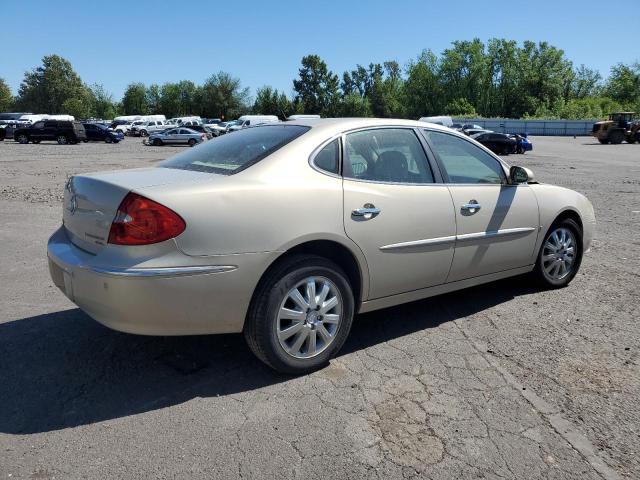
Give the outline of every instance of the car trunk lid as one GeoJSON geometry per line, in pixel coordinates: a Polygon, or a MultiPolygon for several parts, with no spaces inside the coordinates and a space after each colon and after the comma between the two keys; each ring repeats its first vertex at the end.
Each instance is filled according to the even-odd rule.
{"type": "Polygon", "coordinates": [[[69,179],[65,187],[63,205],[63,223],[68,236],[77,247],[94,254],[100,252],[107,244],[111,225],[121,202],[130,191],[138,191],[150,187],[181,185],[185,183],[206,181],[211,178],[211,174],[191,171],[163,168],[145,168],[74,176],[69,179]]]}

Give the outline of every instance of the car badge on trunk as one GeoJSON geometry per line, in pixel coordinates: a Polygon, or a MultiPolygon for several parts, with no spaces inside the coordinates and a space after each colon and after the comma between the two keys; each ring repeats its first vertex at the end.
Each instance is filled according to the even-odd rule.
{"type": "Polygon", "coordinates": [[[70,204],[68,208],[69,213],[72,215],[74,215],[77,209],[78,205],[77,199],[77,195],[75,194],[73,194],[70,200],[70,204]]]}

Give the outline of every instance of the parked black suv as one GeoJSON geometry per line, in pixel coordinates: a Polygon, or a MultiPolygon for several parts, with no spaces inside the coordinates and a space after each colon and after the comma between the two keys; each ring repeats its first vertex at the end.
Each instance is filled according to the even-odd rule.
{"type": "Polygon", "coordinates": [[[84,126],[79,121],[43,120],[35,123],[29,127],[19,128],[14,131],[14,140],[22,144],[31,143],[40,143],[40,141],[56,141],[60,144],[74,144],[87,139],[87,137],[84,126]]]}

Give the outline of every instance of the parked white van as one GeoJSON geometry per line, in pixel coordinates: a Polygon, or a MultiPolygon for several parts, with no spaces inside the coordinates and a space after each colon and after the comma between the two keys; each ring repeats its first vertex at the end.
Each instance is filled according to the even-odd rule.
{"type": "Polygon", "coordinates": [[[287,116],[287,120],[292,120],[311,119],[320,119],[321,117],[320,115],[314,114],[295,114],[288,117],[287,116]]]}
{"type": "Polygon", "coordinates": [[[421,122],[425,122],[445,126],[451,128],[453,124],[452,118],[449,116],[434,116],[430,117],[422,117],[418,120],[421,122]]]}
{"type": "Polygon", "coordinates": [[[113,120],[114,122],[121,121],[131,122],[138,121],[165,121],[166,119],[165,115],[157,114],[152,115],[128,115],[115,117],[113,120]]]}
{"type": "Polygon", "coordinates": [[[23,123],[27,122],[32,124],[39,121],[44,120],[50,120],[71,121],[75,121],[75,117],[70,115],[58,114],[60,115],[38,114],[25,114],[19,118],[18,122],[23,123]]]}
{"type": "Polygon", "coordinates": [[[246,127],[258,125],[268,123],[274,123],[279,122],[278,116],[272,115],[243,115],[237,119],[237,123],[229,128],[229,131],[234,131],[239,130],[246,127]]]}
{"type": "Polygon", "coordinates": [[[169,119],[165,123],[169,125],[183,126],[194,125],[199,125],[203,124],[201,116],[187,116],[183,117],[177,117],[169,119]]]}

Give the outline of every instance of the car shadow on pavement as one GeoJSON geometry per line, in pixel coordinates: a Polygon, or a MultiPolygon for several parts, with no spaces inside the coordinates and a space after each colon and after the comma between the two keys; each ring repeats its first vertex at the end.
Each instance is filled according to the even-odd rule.
{"type": "MultiPolygon", "coordinates": [[[[146,337],[115,332],[98,324],[77,308],[0,324],[0,433],[27,434],[51,431],[114,419],[180,404],[196,397],[221,396],[258,389],[266,386],[288,381],[291,377],[278,374],[256,360],[244,343],[242,335],[221,335],[178,337],[146,337]]],[[[534,291],[524,279],[517,278],[358,316],[353,326],[351,334],[339,355],[343,355],[441,324],[485,309],[534,291]],[[456,314],[444,306],[454,301],[456,314]]]]}

